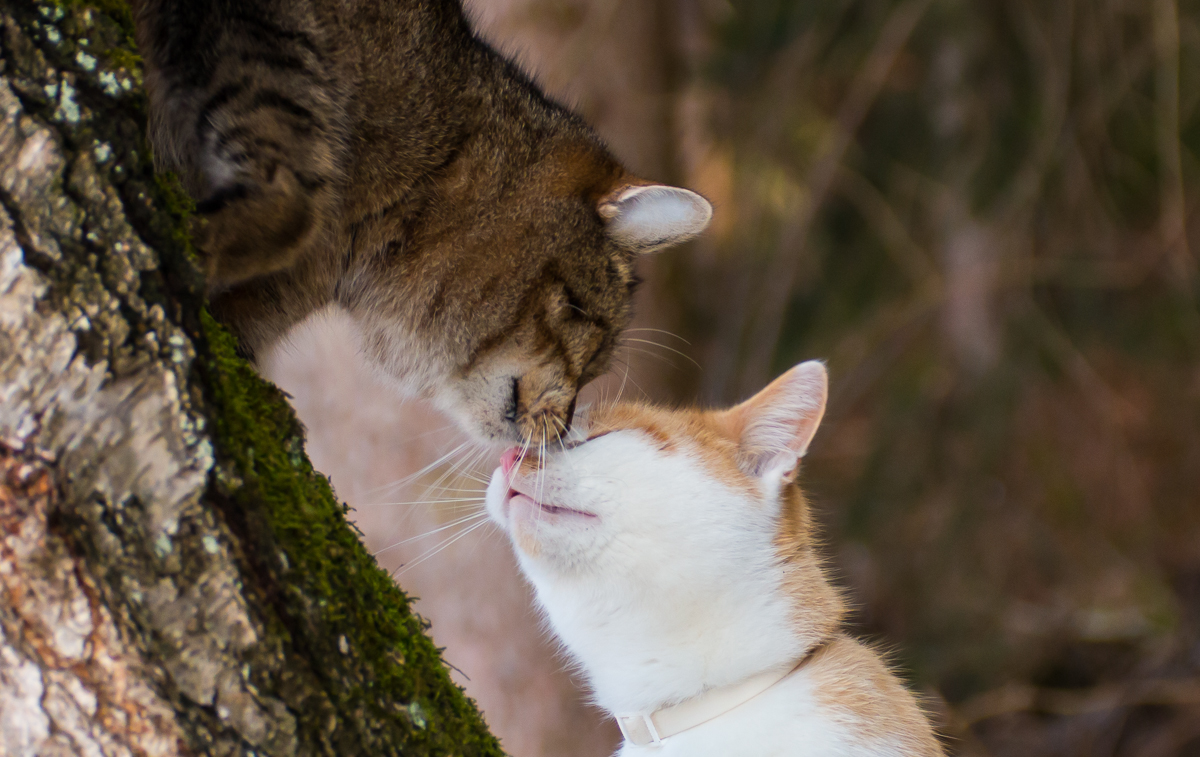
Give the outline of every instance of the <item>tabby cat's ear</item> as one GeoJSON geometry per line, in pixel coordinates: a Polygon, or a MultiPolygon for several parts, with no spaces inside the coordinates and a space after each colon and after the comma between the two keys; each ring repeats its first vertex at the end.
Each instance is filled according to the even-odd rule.
{"type": "Polygon", "coordinates": [[[731,410],[735,421],[734,427],[740,429],[739,448],[739,463],[745,472],[756,477],[782,480],[793,472],[800,458],[804,456],[824,414],[828,390],[827,371],[820,361],[808,361],[795,366],[751,398],[731,410]]]}
{"type": "Polygon", "coordinates": [[[712,213],[711,204],[701,196],[685,189],[664,185],[651,184],[647,185],[625,185],[614,190],[600,199],[597,211],[606,222],[609,233],[618,243],[640,252],[650,252],[688,240],[700,234],[709,223],[712,213]]]}

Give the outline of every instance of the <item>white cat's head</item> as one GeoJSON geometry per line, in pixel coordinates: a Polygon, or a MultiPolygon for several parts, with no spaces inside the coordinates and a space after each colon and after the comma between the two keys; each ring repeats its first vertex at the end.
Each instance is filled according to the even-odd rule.
{"type": "MultiPolygon", "coordinates": [[[[624,403],[590,412],[584,439],[537,460],[508,453],[494,474],[486,497],[491,516],[511,537],[522,568],[535,587],[554,629],[586,670],[602,706],[635,706],[636,702],[609,703],[619,678],[627,679],[641,662],[652,661],[648,683],[641,687],[648,701],[662,693],[649,691],[656,666],[677,679],[688,670],[705,677],[697,687],[737,679],[747,665],[788,655],[812,641],[808,628],[797,616],[797,590],[805,595],[804,576],[820,576],[812,553],[807,508],[792,477],[820,422],[826,402],[827,378],[823,364],[808,361],[792,369],[750,400],[722,411],[672,410],[624,403]]],[[[803,600],[836,624],[842,610],[835,594],[803,600]]]]}

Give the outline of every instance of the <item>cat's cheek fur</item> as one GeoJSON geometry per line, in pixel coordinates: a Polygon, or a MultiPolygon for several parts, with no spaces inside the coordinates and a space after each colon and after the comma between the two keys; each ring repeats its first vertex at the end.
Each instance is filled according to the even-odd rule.
{"type": "Polygon", "coordinates": [[[490,374],[477,373],[464,378],[456,376],[442,380],[434,385],[429,395],[438,409],[451,416],[458,426],[469,431],[476,439],[499,443],[511,443],[521,441],[514,424],[508,417],[513,375],[518,369],[514,367],[511,371],[500,371],[490,374]]]}
{"type": "Polygon", "coordinates": [[[363,351],[367,358],[366,364],[380,381],[405,396],[422,396],[436,400],[436,393],[445,387],[444,377],[448,370],[446,357],[428,349],[426,341],[412,334],[402,322],[379,319],[372,321],[353,308],[346,308],[358,328],[363,351]]]}
{"type": "Polygon", "coordinates": [[[509,528],[509,522],[506,504],[509,487],[507,479],[502,468],[498,466],[493,472],[485,493],[485,506],[491,520],[507,533],[509,528]]]}

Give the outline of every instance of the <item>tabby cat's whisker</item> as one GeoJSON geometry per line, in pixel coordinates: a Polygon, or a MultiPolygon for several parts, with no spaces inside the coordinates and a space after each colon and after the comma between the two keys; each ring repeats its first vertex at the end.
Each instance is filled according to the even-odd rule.
{"type": "Polygon", "coordinates": [[[491,451],[487,446],[480,445],[475,453],[461,469],[459,473],[460,477],[477,481],[485,480],[485,476],[483,472],[479,470],[479,466],[486,460],[491,451]]]}
{"type": "Polygon", "coordinates": [[[630,376],[630,371],[627,365],[626,372],[621,383],[615,403],[622,401],[626,382],[633,385],[640,393],[644,399],[648,399],[649,397],[648,393],[639,385],[637,381],[630,376]]]}
{"type": "MultiPolygon", "coordinates": [[[[558,418],[554,418],[557,426],[563,428],[561,433],[557,427],[554,430],[559,444],[561,448],[563,441],[563,432],[570,432],[565,423],[565,422],[558,418]]],[[[576,470],[575,464],[570,455],[566,456],[568,466],[574,471],[576,470]]]]}
{"type": "Polygon", "coordinates": [[[629,378],[630,368],[626,363],[626,369],[620,385],[619,385],[615,402],[619,402],[622,398],[625,386],[629,378]]]}
{"type": "Polygon", "coordinates": [[[661,329],[641,327],[639,328],[632,328],[626,329],[626,333],[643,332],[649,332],[660,333],[677,339],[686,345],[691,346],[691,343],[686,339],[670,331],[661,329]]]}
{"type": "Polygon", "coordinates": [[[457,427],[455,423],[448,423],[448,424],[432,429],[430,429],[414,436],[408,436],[400,443],[406,446],[415,441],[422,439],[431,435],[457,427]]]}
{"type": "Polygon", "coordinates": [[[519,470],[521,465],[524,461],[528,453],[529,448],[532,441],[532,437],[527,437],[524,442],[519,452],[516,460],[514,463],[514,470],[519,470]]]}
{"type": "MultiPolygon", "coordinates": [[[[539,505],[544,502],[545,466],[546,444],[546,429],[544,424],[541,430],[541,438],[538,463],[538,474],[537,483],[535,489],[536,495],[534,499],[539,505]]],[[[541,515],[541,508],[539,507],[537,511],[535,530],[535,538],[540,533],[541,515]]]]}
{"type": "Polygon", "coordinates": [[[650,351],[629,346],[630,345],[622,345],[621,348],[629,351],[657,359],[661,362],[665,363],[673,369],[678,370],[678,365],[665,356],[659,355],[650,351]]]}
{"type": "Polygon", "coordinates": [[[690,362],[698,368],[702,370],[700,365],[691,357],[681,351],[660,343],[649,340],[631,337],[627,337],[624,341],[636,342],[658,347],[669,351],[682,357],[690,362]]]}

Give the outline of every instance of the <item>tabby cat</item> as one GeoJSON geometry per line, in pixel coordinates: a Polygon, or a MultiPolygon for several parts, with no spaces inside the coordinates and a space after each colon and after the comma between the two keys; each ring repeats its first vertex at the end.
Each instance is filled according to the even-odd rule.
{"type": "Polygon", "coordinates": [[[360,328],[369,360],[400,387],[429,396],[480,440],[511,441],[556,436],[571,425],[578,389],[604,371],[630,313],[637,255],[689,239],[704,230],[712,213],[708,202],[691,191],[651,183],[628,174],[581,119],[543,95],[520,71],[473,34],[457,0],[133,0],[150,97],[151,137],[159,164],[179,174],[205,220],[197,240],[205,255],[214,311],[234,329],[246,354],[260,354],[306,316],[332,303],[347,310],[360,328]]]}

